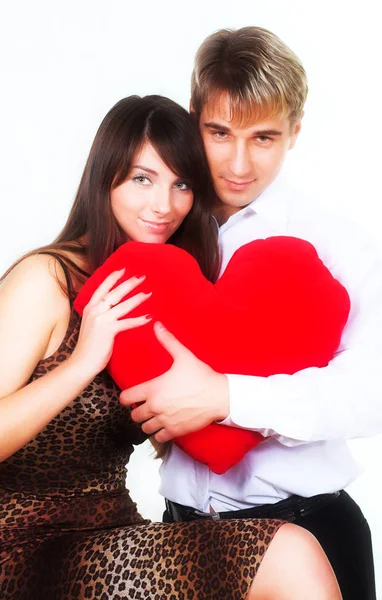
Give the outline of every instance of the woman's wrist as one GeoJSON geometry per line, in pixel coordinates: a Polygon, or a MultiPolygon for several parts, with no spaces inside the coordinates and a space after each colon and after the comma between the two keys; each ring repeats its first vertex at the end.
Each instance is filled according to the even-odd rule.
{"type": "Polygon", "coordinates": [[[99,370],[95,369],[87,362],[76,355],[74,351],[70,357],[63,363],[66,367],[69,377],[73,377],[73,380],[82,385],[83,390],[95,377],[99,372],[99,370]]]}

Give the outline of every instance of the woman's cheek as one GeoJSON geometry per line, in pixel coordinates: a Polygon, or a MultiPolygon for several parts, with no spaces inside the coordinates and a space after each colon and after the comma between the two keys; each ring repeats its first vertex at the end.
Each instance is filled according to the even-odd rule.
{"type": "Polygon", "coordinates": [[[191,194],[186,205],[186,207],[184,210],[184,216],[186,216],[191,210],[193,205],[194,199],[194,198],[193,194],[191,194]]]}

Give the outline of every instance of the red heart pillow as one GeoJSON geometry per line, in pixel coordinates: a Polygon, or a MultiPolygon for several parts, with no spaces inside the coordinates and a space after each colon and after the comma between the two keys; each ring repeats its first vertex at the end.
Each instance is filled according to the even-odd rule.
{"type": "MultiPolygon", "coordinates": [[[[153,322],[159,320],[187,347],[199,358],[218,372],[264,376],[281,373],[290,374],[307,367],[327,365],[339,345],[341,334],[350,310],[350,302],[346,290],[331,274],[318,257],[316,250],[310,243],[293,237],[274,237],[263,240],[257,240],[243,246],[235,252],[222,276],[215,285],[205,280],[195,259],[185,251],[168,244],[152,244],[129,242],[120,247],[87,281],[76,300],[75,307],[80,314],[96,289],[110,272],[126,267],[126,272],[118,284],[131,276],[145,274],[146,279],[138,291],[153,292],[152,297],[128,316],[133,317],[147,312],[153,315],[153,322]]],[[[120,389],[125,389],[158,376],[169,369],[173,360],[156,339],[151,323],[143,327],[118,334],[115,339],[113,354],[107,368],[120,389]]],[[[213,423],[204,429],[175,439],[174,443],[198,461],[207,464],[215,473],[223,473],[241,460],[246,453],[264,439],[256,432],[213,423]]]]}

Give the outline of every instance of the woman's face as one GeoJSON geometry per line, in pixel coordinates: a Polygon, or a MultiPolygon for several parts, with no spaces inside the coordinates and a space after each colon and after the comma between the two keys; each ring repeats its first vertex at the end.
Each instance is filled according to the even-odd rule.
{"type": "Polygon", "coordinates": [[[131,240],[154,243],[165,243],[178,228],[191,209],[193,202],[193,193],[188,183],[182,180],[167,167],[151,144],[147,142],[135,158],[130,172],[126,180],[121,185],[111,190],[111,205],[114,216],[122,229],[131,240]]]}

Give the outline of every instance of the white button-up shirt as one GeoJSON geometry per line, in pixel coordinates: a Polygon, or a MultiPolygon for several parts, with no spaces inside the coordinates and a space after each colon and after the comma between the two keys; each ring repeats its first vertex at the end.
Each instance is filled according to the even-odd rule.
{"type": "Polygon", "coordinates": [[[230,415],[223,423],[232,426],[255,430],[270,438],[248,453],[240,463],[222,475],[217,475],[173,445],[161,467],[161,494],[173,501],[205,511],[211,506],[217,511],[227,511],[275,502],[294,494],[305,496],[333,492],[343,488],[356,478],[360,471],[346,443],[351,438],[371,436],[382,431],[382,263],[375,249],[353,224],[316,205],[292,190],[278,177],[256,200],[230,218],[220,229],[223,271],[234,252],[241,246],[253,240],[278,235],[289,235],[304,239],[313,244],[324,263],[349,292],[352,305],[349,320],[344,330],[340,346],[328,367],[304,369],[293,375],[276,375],[267,377],[228,375],[230,395],[230,415]]]}

